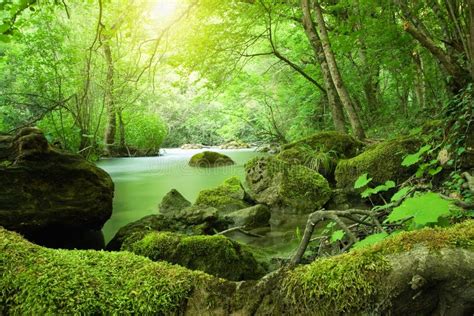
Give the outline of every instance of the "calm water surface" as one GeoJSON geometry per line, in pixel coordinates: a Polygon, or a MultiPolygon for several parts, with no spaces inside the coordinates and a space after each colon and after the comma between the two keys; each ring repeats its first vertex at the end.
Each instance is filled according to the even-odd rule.
{"type": "MultiPolygon", "coordinates": [[[[174,188],[186,197],[189,201],[193,202],[201,190],[215,187],[231,176],[237,176],[244,182],[244,164],[251,159],[262,154],[257,152],[253,149],[229,150],[213,149],[212,150],[224,153],[233,159],[236,163],[235,165],[215,168],[195,168],[187,166],[191,156],[204,150],[165,149],[161,157],[129,158],[114,158],[100,161],[97,165],[110,174],[115,184],[114,208],[112,217],[104,226],[103,231],[106,242],[110,240],[120,228],[147,215],[154,214],[158,212],[158,205],[165,194],[174,188]]],[[[234,239],[255,246],[262,247],[284,256],[290,255],[299,243],[296,237],[297,226],[302,233],[308,215],[301,216],[284,216],[287,222],[282,226],[261,229],[258,233],[265,237],[261,238],[250,237],[237,232],[228,236],[234,239]]]]}

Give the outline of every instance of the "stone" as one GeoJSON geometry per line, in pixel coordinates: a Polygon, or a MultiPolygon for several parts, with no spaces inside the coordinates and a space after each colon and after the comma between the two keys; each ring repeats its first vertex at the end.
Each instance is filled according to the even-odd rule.
{"type": "Polygon", "coordinates": [[[283,146],[283,150],[301,146],[307,146],[315,151],[322,152],[333,152],[338,158],[350,158],[356,156],[360,152],[364,145],[364,144],[353,137],[347,134],[334,131],[322,131],[324,132],[319,132],[313,135],[283,146]]]}
{"type": "Polygon", "coordinates": [[[270,209],[266,206],[261,204],[256,205],[229,213],[225,217],[233,222],[233,226],[240,227],[241,225],[245,229],[251,229],[269,226],[269,222],[271,215],[270,209]]]}
{"type": "Polygon", "coordinates": [[[241,141],[237,141],[233,140],[221,145],[220,148],[223,149],[247,149],[252,147],[250,145],[246,143],[241,141]]]}
{"type": "Polygon", "coordinates": [[[192,156],[188,164],[193,167],[199,167],[203,168],[216,167],[231,165],[236,163],[229,157],[223,154],[215,152],[209,151],[205,151],[192,156]]]}
{"type": "Polygon", "coordinates": [[[417,151],[422,144],[417,138],[401,138],[387,141],[374,145],[356,157],[349,159],[344,159],[339,161],[335,171],[335,176],[338,188],[347,189],[353,189],[354,184],[358,177],[367,172],[368,177],[372,177],[371,186],[376,186],[384,183],[388,180],[394,181],[398,184],[400,184],[412,175],[417,166],[405,167],[401,166],[404,156],[417,151]]]}
{"type": "Polygon", "coordinates": [[[159,206],[159,210],[161,214],[164,214],[175,213],[187,207],[191,206],[191,202],[190,202],[179,192],[175,189],[173,189],[165,195],[162,200],[159,206]]]}
{"type": "Polygon", "coordinates": [[[328,181],[321,175],[317,172],[302,165],[295,165],[289,164],[275,157],[259,157],[250,161],[245,165],[246,175],[246,182],[250,190],[250,195],[259,203],[267,205],[272,209],[278,209],[290,214],[303,214],[310,213],[320,208],[329,200],[331,193],[328,181]]]}
{"type": "Polygon", "coordinates": [[[227,213],[248,207],[251,205],[246,201],[246,193],[240,181],[237,177],[231,177],[218,187],[200,191],[194,205],[214,207],[223,213],[227,213]]]}
{"type": "Polygon", "coordinates": [[[165,261],[185,267],[192,270],[199,270],[218,277],[234,281],[251,280],[257,279],[265,274],[265,269],[256,260],[251,253],[244,249],[242,245],[222,235],[206,236],[189,236],[168,232],[158,232],[150,232],[138,240],[133,236],[125,241],[121,250],[125,250],[149,258],[154,261],[165,261]]]}
{"type": "Polygon", "coordinates": [[[3,160],[0,165],[0,225],[6,228],[20,233],[32,241],[41,245],[65,248],[88,248],[87,244],[82,247],[74,242],[79,238],[88,240],[87,231],[97,236],[104,224],[111,217],[114,185],[109,175],[104,171],[78,155],[70,154],[58,151],[50,147],[41,131],[35,128],[27,128],[20,131],[13,139],[12,147],[16,155],[10,160],[3,160]]]}

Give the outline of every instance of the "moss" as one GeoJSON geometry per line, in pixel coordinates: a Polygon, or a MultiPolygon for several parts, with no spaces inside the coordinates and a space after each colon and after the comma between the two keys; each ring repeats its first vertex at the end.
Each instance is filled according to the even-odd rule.
{"type": "Polygon", "coordinates": [[[296,164],[303,165],[307,167],[320,173],[326,177],[332,177],[334,170],[338,160],[336,156],[335,152],[318,152],[313,150],[308,146],[295,146],[284,150],[276,157],[290,164],[296,164]]]}
{"type": "Polygon", "coordinates": [[[288,271],[282,282],[282,291],[286,306],[296,314],[307,314],[309,309],[318,308],[313,314],[322,315],[328,315],[344,313],[349,314],[363,314],[368,311],[373,311],[381,307],[380,303],[389,302],[392,291],[387,283],[385,278],[392,269],[387,256],[407,251],[419,246],[423,246],[433,251],[448,247],[459,247],[474,250],[474,220],[470,220],[446,229],[438,228],[427,228],[416,231],[400,233],[375,245],[334,257],[319,259],[308,265],[301,266],[293,270],[288,271]]]}
{"type": "Polygon", "coordinates": [[[128,250],[139,255],[145,256],[155,261],[159,261],[163,260],[183,266],[193,270],[200,270],[215,276],[231,280],[237,281],[249,279],[256,279],[262,276],[265,272],[264,268],[257,262],[250,252],[244,250],[240,244],[223,236],[187,236],[171,233],[151,232],[138,241],[133,238],[132,242],[125,241],[122,250],[128,250]]]}
{"type": "Polygon", "coordinates": [[[286,145],[282,148],[283,150],[301,146],[308,146],[312,149],[316,151],[327,152],[335,152],[340,157],[344,157],[349,158],[355,156],[363,147],[363,143],[362,143],[354,138],[352,136],[334,131],[327,131],[323,132],[320,132],[308,137],[286,145]]]}
{"type": "Polygon", "coordinates": [[[161,214],[170,213],[174,213],[179,211],[187,207],[191,206],[191,203],[187,200],[184,197],[180,192],[175,189],[172,189],[164,196],[159,206],[159,210],[161,214]]]}
{"type": "Polygon", "coordinates": [[[201,167],[205,168],[210,167],[217,167],[221,166],[232,165],[236,163],[229,157],[223,154],[215,152],[209,151],[205,151],[192,156],[188,164],[193,167],[201,167]]]}
{"type": "Polygon", "coordinates": [[[259,203],[266,204],[272,207],[281,208],[293,213],[306,213],[322,207],[329,199],[331,195],[331,190],[327,180],[317,172],[301,165],[292,165],[273,157],[260,157],[250,161],[245,165],[246,173],[246,181],[254,197],[259,203]]]}
{"type": "Polygon", "coordinates": [[[407,168],[400,165],[405,155],[416,151],[420,145],[420,141],[412,138],[403,138],[400,139],[388,141],[375,145],[356,157],[350,159],[340,160],[336,168],[335,173],[336,182],[339,188],[353,188],[354,183],[360,175],[367,173],[373,179],[371,185],[378,185],[383,183],[388,180],[392,180],[399,183],[405,180],[412,174],[413,168],[407,168]]]}
{"type": "Polygon", "coordinates": [[[200,206],[208,206],[216,208],[221,211],[226,213],[249,207],[250,205],[244,201],[245,196],[245,192],[240,181],[237,177],[231,177],[218,187],[212,189],[208,189],[200,191],[196,200],[195,205],[200,206]]]}
{"type": "Polygon", "coordinates": [[[155,314],[160,315],[178,313],[193,289],[193,282],[203,276],[199,273],[164,262],[157,263],[145,258],[126,252],[115,253],[89,250],[55,250],[37,246],[23,239],[20,235],[0,228],[0,265],[2,269],[2,276],[0,280],[0,314],[132,314],[155,314]]]}

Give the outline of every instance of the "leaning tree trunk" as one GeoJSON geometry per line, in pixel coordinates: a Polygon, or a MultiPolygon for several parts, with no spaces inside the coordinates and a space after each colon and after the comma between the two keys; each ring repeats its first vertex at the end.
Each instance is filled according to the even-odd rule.
{"type": "Polygon", "coordinates": [[[324,55],[323,49],[312,19],[309,7],[309,0],[302,0],[301,3],[303,14],[303,24],[306,35],[315,53],[316,57],[320,64],[322,75],[323,73],[325,87],[327,94],[328,103],[331,110],[333,122],[336,130],[343,133],[346,133],[344,114],[336,89],[332,80],[329,68],[324,55]]]}
{"type": "Polygon", "coordinates": [[[365,139],[365,133],[357,111],[356,111],[352,102],[348,91],[343,81],[336,62],[335,57],[330,44],[329,37],[320,5],[318,0],[316,0],[314,4],[316,19],[319,31],[319,38],[320,38],[323,50],[336,90],[343,105],[346,111],[354,133],[357,138],[362,140],[365,139]]]}
{"type": "Polygon", "coordinates": [[[114,68],[112,55],[110,45],[107,41],[103,41],[103,49],[106,61],[107,67],[107,71],[105,89],[105,103],[107,118],[107,122],[104,139],[105,152],[107,155],[111,155],[113,150],[112,149],[115,143],[116,127],[116,112],[113,95],[114,79],[113,81],[114,72],[114,68]]]}

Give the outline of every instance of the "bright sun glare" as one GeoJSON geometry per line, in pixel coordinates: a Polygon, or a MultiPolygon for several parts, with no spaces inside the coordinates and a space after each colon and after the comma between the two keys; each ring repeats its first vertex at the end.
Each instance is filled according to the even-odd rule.
{"type": "Polygon", "coordinates": [[[152,10],[151,15],[153,18],[160,19],[167,19],[173,16],[175,13],[178,7],[178,1],[180,0],[155,0],[154,3],[155,3],[152,10]]]}

